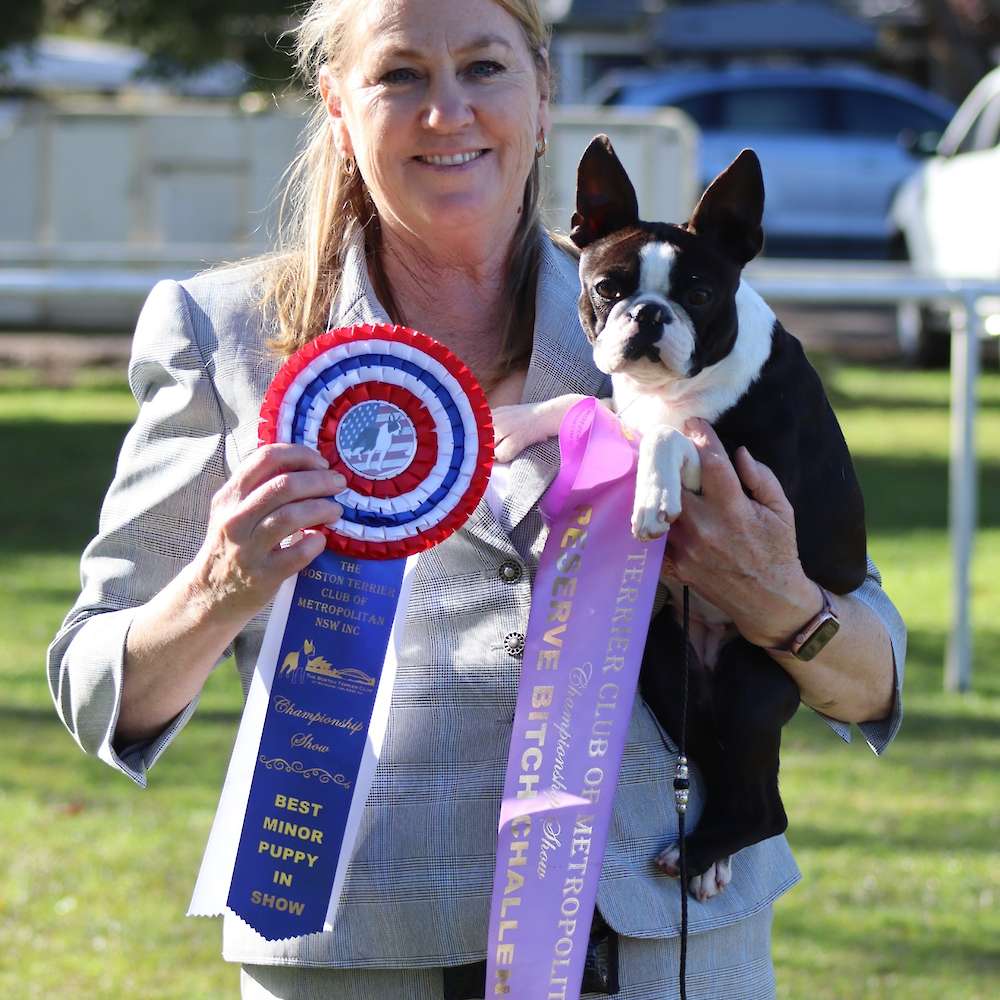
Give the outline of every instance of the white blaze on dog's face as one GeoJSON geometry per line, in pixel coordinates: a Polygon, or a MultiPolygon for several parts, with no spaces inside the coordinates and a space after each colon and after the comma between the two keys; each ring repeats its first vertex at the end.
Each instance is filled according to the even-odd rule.
{"type": "MultiPolygon", "coordinates": [[[[669,299],[670,277],[676,257],[676,249],[668,242],[651,241],[639,250],[638,284],[633,295],[626,295],[624,282],[616,274],[596,280],[593,290],[599,298],[614,302],[594,343],[595,365],[609,375],[632,369],[633,376],[642,381],[662,379],[666,377],[685,377],[690,374],[697,333],[689,316],[669,299]]],[[[595,313],[603,311],[603,303],[598,302],[595,313]]]]}
{"type": "Polygon", "coordinates": [[[637,377],[662,378],[665,373],[656,369],[662,366],[668,374],[680,377],[687,375],[694,346],[694,332],[689,321],[674,310],[667,297],[674,250],[668,243],[651,242],[645,245],[639,252],[638,284],[634,294],[626,296],[617,280],[597,281],[594,290],[599,294],[623,295],[615,301],[594,344],[595,365],[605,373],[615,374],[635,367],[637,377]]]}

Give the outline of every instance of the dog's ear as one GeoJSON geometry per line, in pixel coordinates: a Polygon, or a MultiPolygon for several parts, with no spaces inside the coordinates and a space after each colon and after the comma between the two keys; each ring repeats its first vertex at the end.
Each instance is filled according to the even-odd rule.
{"type": "Polygon", "coordinates": [[[697,205],[687,227],[692,232],[712,238],[724,253],[736,260],[741,266],[753,259],[760,251],[763,245],[762,218],[765,198],[762,172],[758,158],[752,149],[744,149],[728,167],[710,184],[697,205]]]}
{"type": "Polygon", "coordinates": [[[638,206],[634,188],[625,170],[614,151],[608,136],[601,134],[594,138],[583,155],[578,168],[577,199],[577,211],[572,215],[570,238],[576,246],[582,249],[603,236],[638,222],[638,206]]]}

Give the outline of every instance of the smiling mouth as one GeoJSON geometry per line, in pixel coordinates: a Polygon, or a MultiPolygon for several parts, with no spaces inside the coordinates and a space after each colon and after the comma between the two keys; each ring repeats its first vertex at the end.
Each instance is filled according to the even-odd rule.
{"type": "Polygon", "coordinates": [[[414,157],[417,161],[431,165],[448,167],[465,165],[482,157],[489,151],[485,149],[447,155],[426,155],[414,157]]]}

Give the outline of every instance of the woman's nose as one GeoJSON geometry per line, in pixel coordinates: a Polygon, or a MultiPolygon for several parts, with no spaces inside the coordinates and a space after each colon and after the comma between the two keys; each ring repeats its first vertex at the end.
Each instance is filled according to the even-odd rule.
{"type": "Polygon", "coordinates": [[[460,82],[453,77],[435,80],[428,92],[428,101],[424,116],[424,121],[427,128],[437,131],[452,132],[471,124],[475,117],[471,104],[460,82]]]}

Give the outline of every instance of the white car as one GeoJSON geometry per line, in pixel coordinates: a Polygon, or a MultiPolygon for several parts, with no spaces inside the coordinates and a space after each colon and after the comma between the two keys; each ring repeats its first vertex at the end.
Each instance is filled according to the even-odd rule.
{"type": "MultiPolygon", "coordinates": [[[[961,105],[941,139],[936,152],[899,189],[889,209],[900,257],[910,260],[916,269],[949,277],[1000,280],[1000,67],[985,76],[961,105]]],[[[947,361],[948,315],[940,308],[903,310],[900,325],[901,347],[912,362],[933,364],[947,361]]],[[[987,303],[986,332],[1000,337],[1000,302],[987,303]]]]}

